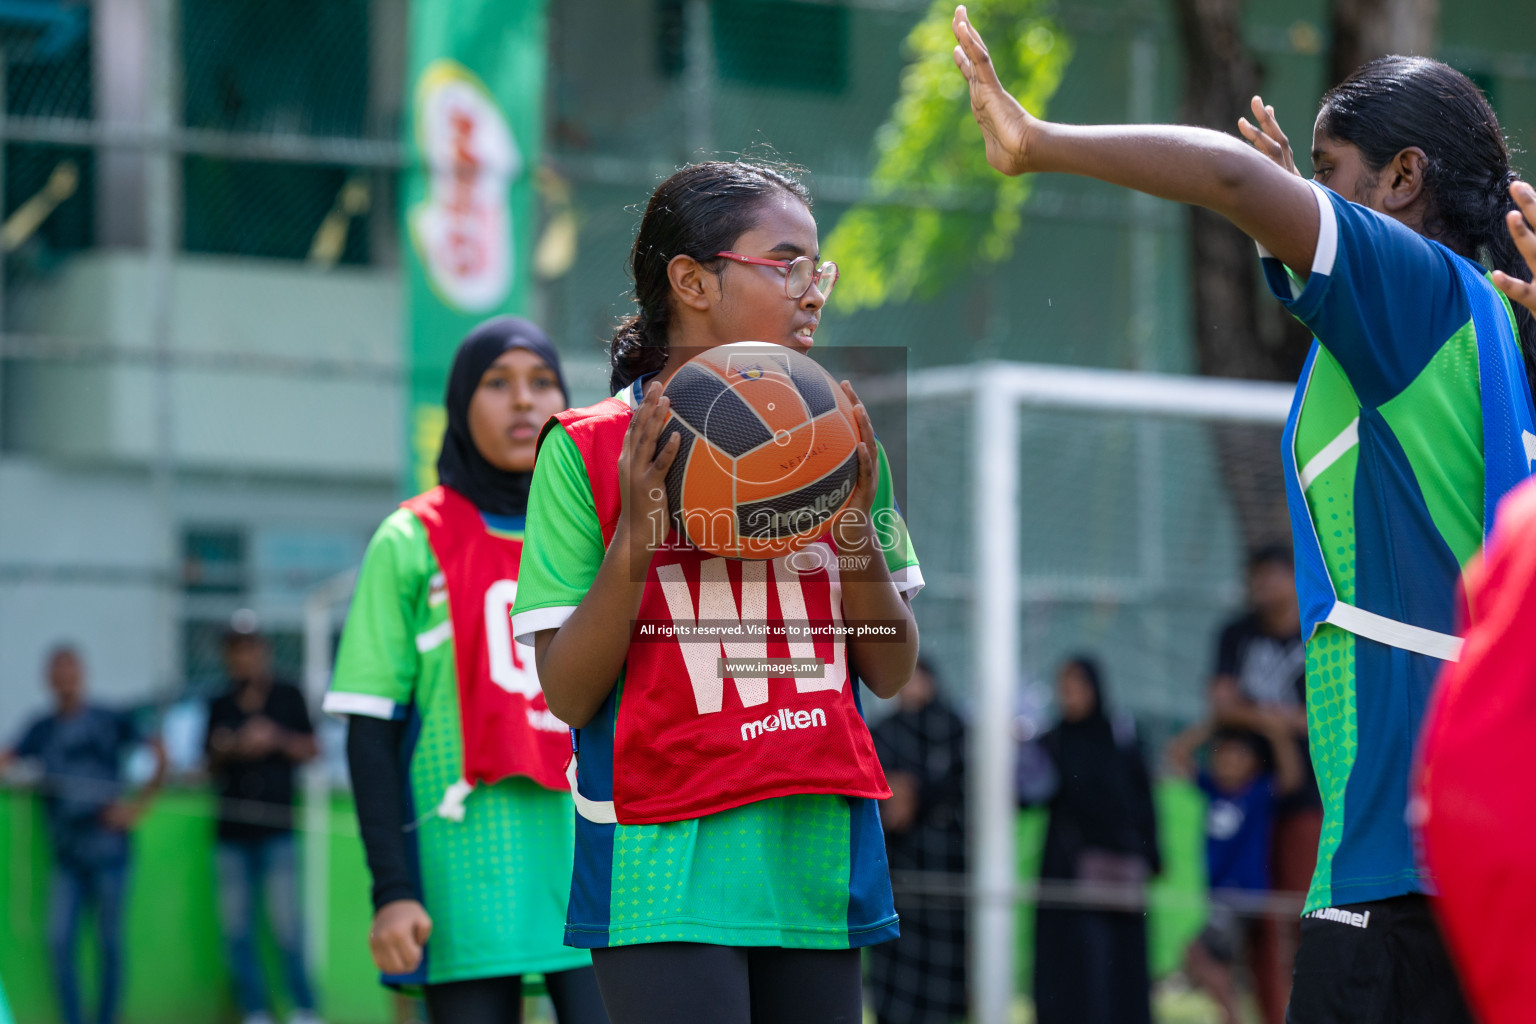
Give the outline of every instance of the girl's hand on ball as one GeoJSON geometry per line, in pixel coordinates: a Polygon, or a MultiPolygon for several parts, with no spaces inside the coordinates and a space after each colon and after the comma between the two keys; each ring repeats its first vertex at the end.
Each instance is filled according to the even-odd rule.
{"type": "Polygon", "coordinates": [[[874,431],[865,406],[859,400],[850,382],[844,379],[840,385],[852,406],[860,437],[857,451],[859,466],[857,481],[846,509],[834,519],[833,538],[840,550],[857,550],[866,540],[872,528],[871,512],[876,490],[875,458],[876,442],[874,431]]]}
{"type": "Polygon", "coordinates": [[[670,400],[662,396],[662,385],[653,380],[646,386],[644,398],[627,428],[618,463],[622,505],[621,517],[632,530],[640,529],[640,542],[647,551],[659,549],[667,536],[669,520],[665,485],[666,475],[680,448],[681,435],[673,435],[658,451],[657,440],[670,412],[670,400]]]}

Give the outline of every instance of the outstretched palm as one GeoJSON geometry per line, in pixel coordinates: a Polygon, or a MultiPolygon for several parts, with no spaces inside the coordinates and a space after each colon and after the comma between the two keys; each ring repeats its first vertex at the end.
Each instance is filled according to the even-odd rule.
{"type": "Polygon", "coordinates": [[[983,131],[988,164],[1005,174],[1016,175],[1030,170],[1027,149],[1035,119],[1003,88],[985,45],[970,22],[964,4],[955,10],[952,27],[958,45],[954,49],[955,63],[967,80],[973,116],[983,131]]]}

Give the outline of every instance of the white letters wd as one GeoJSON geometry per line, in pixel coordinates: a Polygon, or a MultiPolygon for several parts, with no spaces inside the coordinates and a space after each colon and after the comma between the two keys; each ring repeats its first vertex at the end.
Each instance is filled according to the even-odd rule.
{"type": "MultiPolygon", "coordinates": [[[[700,564],[700,596],[698,612],[695,617],[691,593],[680,565],[658,566],[657,573],[673,623],[694,627],[699,620],[715,620],[727,623],[762,622],[767,619],[767,585],[770,563],[763,561],[742,561],[742,605],[738,611],[723,558],[710,558],[700,564]]],[[[715,643],[683,641],[679,644],[700,714],[719,712],[723,705],[724,681],[718,674],[718,657],[763,659],[767,657],[766,639],[759,634],[754,637],[743,633],[742,639],[715,643]]],[[[776,558],[771,564],[783,620],[805,622],[807,615],[799,575],[776,558]]],[[[827,666],[826,678],[796,679],[797,691],[840,690],[846,678],[846,657],[843,644],[837,642],[835,660],[827,666]]],[[[734,680],[743,705],[750,707],[768,702],[769,689],[766,677],[734,680]]],[[[840,587],[834,566],[830,571],[833,622],[841,624],[840,587]]],[[[809,658],[816,656],[810,640],[790,642],[790,657],[809,658]]]]}
{"type": "MultiPolygon", "coordinates": [[[[718,557],[705,560],[700,564],[699,607],[696,618],[689,588],[680,565],[658,566],[657,573],[673,623],[694,627],[699,619],[729,622],[762,621],[766,618],[766,563],[761,561],[742,561],[742,608],[738,611],[726,570],[726,560],[718,557]]],[[[718,643],[682,641],[679,645],[689,675],[699,714],[721,711],[723,703],[724,681],[717,672],[717,660],[723,647],[725,657],[766,657],[766,639],[760,638],[718,643]]],[[[735,684],[743,705],[750,707],[768,701],[767,679],[738,679],[735,684]]]]}
{"type": "MultiPolygon", "coordinates": [[[[799,579],[800,574],[785,564],[786,556],[773,560],[775,579],[783,621],[805,623],[808,619],[803,592],[799,579]]],[[[797,692],[840,691],[847,678],[846,661],[846,645],[840,638],[833,642],[833,660],[826,665],[823,677],[796,678],[797,692]]],[[[828,576],[832,623],[836,628],[842,626],[840,577],[836,557],[828,559],[824,570],[828,576]]],[[[812,639],[790,640],[790,658],[812,658],[816,656],[812,639]]]]}

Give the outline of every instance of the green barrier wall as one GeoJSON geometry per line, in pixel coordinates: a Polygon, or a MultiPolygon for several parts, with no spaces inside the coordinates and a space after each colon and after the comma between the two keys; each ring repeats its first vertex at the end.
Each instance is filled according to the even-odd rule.
{"type": "MultiPolygon", "coordinates": [[[[181,789],[164,792],[135,832],[126,935],[127,975],[123,1024],[213,1024],[237,1020],[217,930],[212,851],[211,798],[205,791],[181,789]]],[[[27,790],[0,789],[0,975],[17,1024],[51,1024],[58,1019],[50,986],[45,938],[49,861],[36,797],[27,790]]],[[[325,933],[317,985],[324,1015],[333,1024],[384,1024],[394,1019],[387,993],[377,983],[364,938],[369,920],[368,879],[349,796],[335,795],[328,809],[329,833],[325,933]]],[[[1161,783],[1157,795],[1166,870],[1152,889],[1150,936],[1154,975],[1177,968],[1186,945],[1203,924],[1203,800],[1197,791],[1183,783],[1161,783]]],[[[1022,813],[1018,829],[1021,878],[1035,877],[1046,822],[1041,811],[1022,813]]],[[[1033,926],[1032,908],[1021,906],[1018,982],[1022,993],[1029,992],[1033,926]]],[[[89,984],[94,975],[90,941],[82,951],[82,974],[89,984]]],[[[275,962],[268,962],[268,978],[278,979],[275,962]]]]}
{"type": "MultiPolygon", "coordinates": [[[[134,834],[134,859],[129,891],[125,942],[127,975],[122,1018],[124,1024],[207,1024],[237,1020],[217,929],[210,794],[201,790],[170,790],[162,794],[134,834]]],[[[40,809],[32,792],[0,789],[0,972],[17,1024],[50,1024],[58,1019],[50,981],[45,940],[49,864],[40,809]]],[[[326,1018],[335,1024],[393,1021],[388,993],[379,986],[364,942],[370,915],[367,874],[349,797],[340,794],[331,800],[325,924],[328,935],[318,959],[323,968],[315,981],[326,1018]]],[[[88,984],[94,980],[91,943],[86,941],[81,968],[88,984]]],[[[268,977],[277,982],[276,963],[269,958],[268,977]]]]}

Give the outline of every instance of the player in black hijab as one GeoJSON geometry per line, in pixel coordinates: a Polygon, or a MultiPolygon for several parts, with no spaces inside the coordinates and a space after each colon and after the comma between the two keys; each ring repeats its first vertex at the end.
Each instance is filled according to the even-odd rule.
{"type": "MultiPolygon", "coordinates": [[[[533,470],[519,471],[495,464],[481,447],[491,448],[492,459],[497,456],[495,439],[481,438],[478,446],[470,422],[470,404],[487,370],[508,350],[523,349],[539,357],[555,376],[568,405],[569,393],[556,349],[541,328],[526,319],[502,315],[476,326],[461,342],[451,368],[445,396],[448,423],[437,464],[439,481],[469,499],[481,512],[496,515],[523,515],[533,470]]],[[[535,424],[530,444],[535,443],[540,424],[535,424]]]]}

